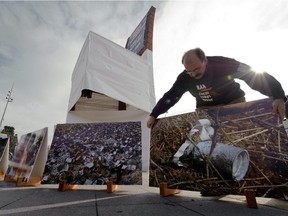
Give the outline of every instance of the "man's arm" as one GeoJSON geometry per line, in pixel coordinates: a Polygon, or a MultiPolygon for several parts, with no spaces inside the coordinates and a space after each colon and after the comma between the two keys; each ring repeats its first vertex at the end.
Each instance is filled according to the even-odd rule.
{"type": "Polygon", "coordinates": [[[249,66],[245,64],[241,63],[240,62],[237,73],[235,74],[235,78],[238,78],[246,82],[252,89],[256,90],[265,95],[274,99],[278,99],[281,98],[286,101],[287,100],[283,89],[279,81],[277,80],[271,75],[266,72],[256,72],[249,66]]]}
{"type": "Polygon", "coordinates": [[[273,114],[279,113],[281,119],[284,119],[285,113],[285,103],[287,99],[285,95],[284,91],[279,81],[277,80],[271,75],[266,72],[260,72],[258,73],[252,70],[250,66],[247,65],[240,62],[237,73],[235,74],[235,78],[238,78],[246,82],[248,86],[255,90],[256,90],[265,95],[273,98],[272,113],[273,114]]]}
{"type": "Polygon", "coordinates": [[[158,101],[156,105],[153,109],[150,115],[156,118],[161,114],[165,113],[166,112],[173,106],[178,102],[184,93],[185,92],[178,88],[173,85],[173,86],[169,91],[164,94],[162,98],[158,101]]]}
{"type": "Polygon", "coordinates": [[[164,113],[166,112],[179,101],[183,94],[187,91],[184,86],[183,84],[183,80],[181,78],[181,73],[169,91],[164,94],[162,98],[158,101],[156,105],[153,109],[147,122],[147,127],[150,128],[152,127],[156,119],[159,115],[164,113]]]}

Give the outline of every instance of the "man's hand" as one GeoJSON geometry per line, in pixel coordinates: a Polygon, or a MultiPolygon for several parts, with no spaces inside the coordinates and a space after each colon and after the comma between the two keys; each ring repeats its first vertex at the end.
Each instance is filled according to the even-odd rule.
{"type": "Polygon", "coordinates": [[[280,119],[282,122],[285,116],[285,104],[284,99],[280,98],[279,99],[275,99],[272,104],[272,113],[273,115],[277,113],[279,114],[280,118],[280,119]]]}
{"type": "Polygon", "coordinates": [[[148,128],[152,128],[154,124],[156,119],[152,116],[149,116],[149,117],[147,121],[147,126],[148,128]]]}

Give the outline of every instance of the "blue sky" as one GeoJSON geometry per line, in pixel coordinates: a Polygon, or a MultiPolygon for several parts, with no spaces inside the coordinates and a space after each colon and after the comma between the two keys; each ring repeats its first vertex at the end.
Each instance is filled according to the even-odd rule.
{"type": "MultiPolygon", "coordinates": [[[[53,127],[58,123],[65,123],[71,84],[71,76],[78,57],[88,32],[92,31],[124,47],[127,39],[152,5],[156,8],[156,14],[154,26],[154,38],[153,57],[155,90],[157,100],[170,88],[177,76],[183,69],[181,58],[184,52],[191,48],[200,47],[209,55],[219,55],[231,57],[250,65],[259,71],[264,70],[270,73],[281,82],[286,94],[288,90],[286,83],[286,62],[288,46],[287,40],[288,36],[288,0],[191,0],[189,1],[52,1],[45,2],[41,1],[0,2],[0,112],[2,116],[6,102],[5,98],[8,91],[14,83],[12,95],[13,102],[9,103],[2,126],[14,126],[18,135],[20,135],[49,126],[49,134],[53,133],[53,127]]],[[[169,111],[170,115],[195,110],[195,101],[190,95],[185,94],[179,103],[169,111]]],[[[241,82],[249,101],[266,97],[251,90],[241,82]]]]}

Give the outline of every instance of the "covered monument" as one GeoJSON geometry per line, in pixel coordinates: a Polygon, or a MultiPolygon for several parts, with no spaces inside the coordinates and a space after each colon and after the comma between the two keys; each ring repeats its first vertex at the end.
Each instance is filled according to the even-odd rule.
{"type": "Polygon", "coordinates": [[[152,49],[153,28],[155,8],[152,6],[135,30],[127,40],[126,48],[122,47],[115,43],[93,32],[89,32],[82,49],[74,69],[72,76],[72,81],[70,97],[68,106],[67,123],[86,123],[109,122],[118,122],[141,121],[142,153],[142,169],[148,172],[149,162],[150,129],[146,128],[146,121],[148,116],[156,102],[155,98],[153,74],[152,49]]]}

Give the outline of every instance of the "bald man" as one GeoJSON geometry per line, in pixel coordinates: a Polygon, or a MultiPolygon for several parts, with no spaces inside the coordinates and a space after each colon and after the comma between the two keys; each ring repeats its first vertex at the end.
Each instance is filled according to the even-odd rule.
{"type": "Polygon", "coordinates": [[[157,103],[150,115],[147,122],[147,127],[152,128],[156,120],[159,115],[166,112],[179,101],[183,94],[188,91],[196,100],[196,108],[199,109],[207,108],[213,106],[225,105],[234,103],[245,102],[245,92],[240,88],[240,84],[233,79],[239,79],[244,81],[253,89],[269,97],[273,98],[272,114],[278,113],[282,121],[285,115],[285,101],[287,100],[283,89],[280,83],[272,76],[266,72],[258,73],[252,70],[250,66],[230,58],[218,56],[206,57],[205,53],[199,47],[185,52],[182,58],[182,63],[185,68],[183,72],[179,74],[175,82],[169,91],[165,93],[161,99],[157,103]]]}

